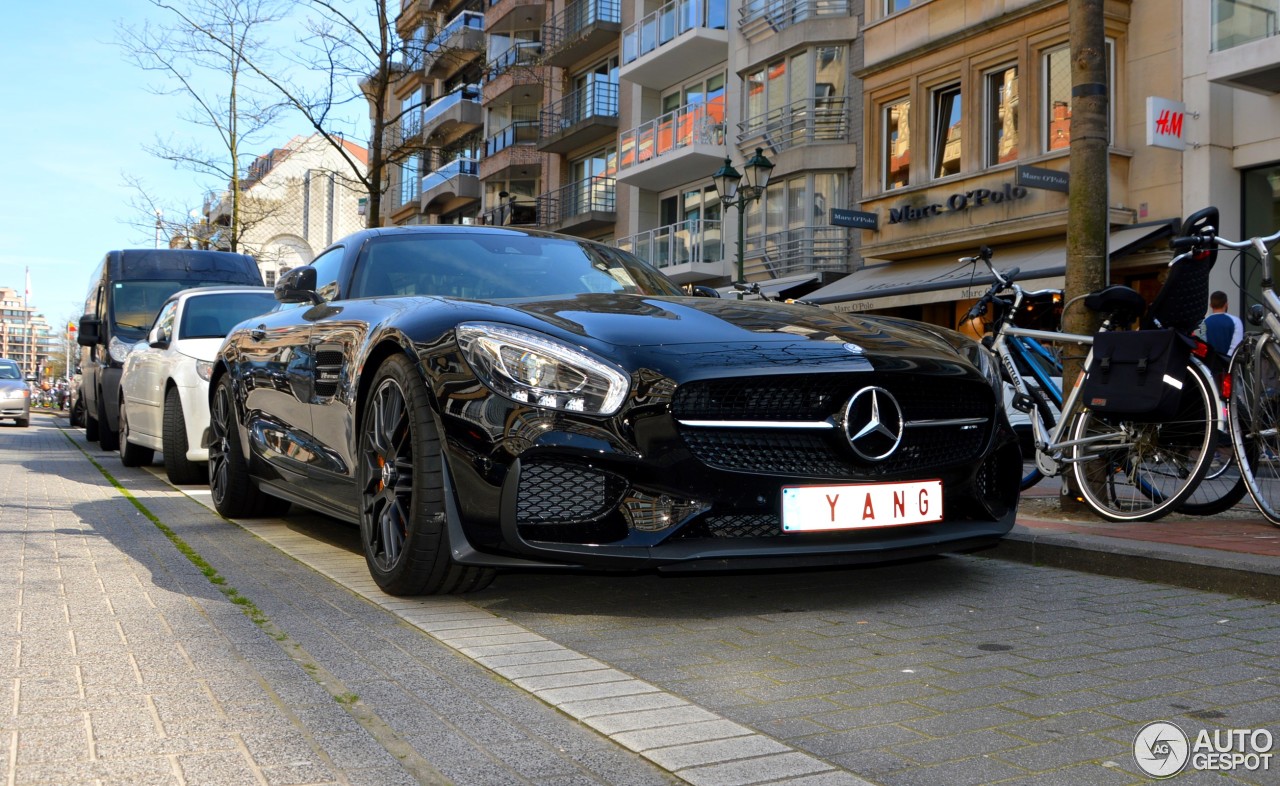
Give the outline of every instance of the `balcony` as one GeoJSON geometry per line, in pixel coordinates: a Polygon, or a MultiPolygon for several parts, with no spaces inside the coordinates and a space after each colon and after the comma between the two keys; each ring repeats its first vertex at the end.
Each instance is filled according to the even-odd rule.
{"type": "Polygon", "coordinates": [[[616,184],[614,179],[602,176],[579,181],[539,196],[537,202],[538,224],[564,232],[583,233],[613,225],[616,221],[616,184]]]}
{"type": "Polygon", "coordinates": [[[480,176],[482,180],[537,176],[541,172],[543,156],[535,147],[539,132],[539,121],[523,120],[514,122],[485,140],[485,156],[480,165],[480,176]]]}
{"type": "Polygon", "coordinates": [[[575,0],[542,26],[542,36],[544,43],[544,63],[551,66],[568,67],[606,45],[616,40],[620,27],[621,16],[619,0],[575,0]]]}
{"type": "Polygon", "coordinates": [[[649,88],[662,89],[677,83],[688,75],[698,73],[728,58],[727,0],[673,0],[630,26],[623,32],[622,55],[620,77],[649,88]]]}
{"type": "Polygon", "coordinates": [[[424,47],[423,61],[428,77],[435,79],[446,79],[467,64],[478,58],[484,50],[484,15],[471,11],[463,11],[443,27],[424,47]]]}
{"type": "Polygon", "coordinates": [[[747,119],[739,124],[738,145],[744,148],[760,146],[778,153],[794,147],[816,144],[849,144],[850,123],[847,100],[843,97],[801,99],[787,106],[747,119]]]}
{"type": "Polygon", "coordinates": [[[424,109],[421,118],[422,129],[425,137],[439,144],[446,144],[467,132],[479,128],[483,125],[483,112],[479,99],[479,86],[469,85],[457,89],[450,93],[437,99],[424,109]]]}
{"type": "Polygon", "coordinates": [[[408,111],[404,114],[399,123],[400,138],[399,143],[403,144],[415,139],[421,134],[423,125],[422,121],[421,108],[419,107],[408,111]]]}
{"type": "Polygon", "coordinates": [[[799,274],[825,272],[848,273],[851,250],[848,229],[841,227],[809,226],[772,233],[756,239],[748,238],[744,254],[744,271],[748,279],[775,278],[799,274]]]}
{"type": "Polygon", "coordinates": [[[539,65],[542,49],[541,42],[520,41],[507,49],[487,63],[484,77],[483,100],[485,104],[501,103],[505,100],[528,102],[541,101],[546,69],[539,65]]]}
{"type": "Polygon", "coordinates": [[[541,136],[537,147],[544,152],[566,153],[602,138],[616,135],[618,127],[618,84],[606,82],[592,82],[581,89],[571,92],[558,102],[540,113],[541,136]]]}
{"type": "Polygon", "coordinates": [[[1277,21],[1280,11],[1280,0],[1215,0],[1213,4],[1211,31],[1212,50],[1208,59],[1208,80],[1212,82],[1267,95],[1280,93],[1280,46],[1276,45],[1277,21]]]}
{"type": "Polygon", "coordinates": [[[506,204],[492,208],[481,213],[478,218],[478,223],[482,225],[499,226],[534,226],[538,224],[537,204],[513,201],[506,204]]]}
{"type": "Polygon", "coordinates": [[[765,32],[776,33],[803,22],[828,17],[851,17],[850,0],[746,0],[739,8],[739,28],[745,37],[750,38],[765,32]]]}
{"type": "Polygon", "coordinates": [[[708,178],[721,164],[726,153],[725,142],[724,101],[722,96],[710,102],[689,104],[622,133],[619,140],[618,179],[626,184],[649,190],[658,190],[686,182],[695,174],[705,172],[708,178]]]}
{"type": "Polygon", "coordinates": [[[441,212],[451,207],[451,203],[457,200],[479,200],[482,194],[476,159],[459,157],[421,179],[421,202],[424,209],[430,212],[441,212]]]}
{"type": "Polygon", "coordinates": [[[544,23],[547,4],[542,0],[489,0],[485,16],[485,30],[490,33],[509,33],[515,30],[527,30],[536,29],[544,23]]]}
{"type": "Polygon", "coordinates": [[[616,245],[662,271],[675,283],[684,284],[722,278],[733,274],[730,263],[726,260],[720,221],[691,220],[658,228],[619,239],[616,245]]]}

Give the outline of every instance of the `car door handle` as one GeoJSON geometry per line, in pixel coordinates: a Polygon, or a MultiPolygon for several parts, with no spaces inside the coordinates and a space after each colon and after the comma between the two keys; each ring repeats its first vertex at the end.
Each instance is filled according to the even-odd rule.
{"type": "Polygon", "coordinates": [[[265,324],[262,324],[250,330],[250,335],[253,340],[260,341],[265,338],[266,334],[265,324]]]}

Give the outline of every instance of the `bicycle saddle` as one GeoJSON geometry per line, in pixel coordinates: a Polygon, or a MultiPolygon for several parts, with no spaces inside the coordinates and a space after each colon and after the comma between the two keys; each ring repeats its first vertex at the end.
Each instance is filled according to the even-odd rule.
{"type": "Polygon", "coordinates": [[[1127,323],[1141,318],[1146,309],[1146,303],[1142,296],[1132,288],[1121,285],[1113,285],[1085,296],[1084,305],[1093,312],[1115,315],[1118,322],[1127,323]]]}

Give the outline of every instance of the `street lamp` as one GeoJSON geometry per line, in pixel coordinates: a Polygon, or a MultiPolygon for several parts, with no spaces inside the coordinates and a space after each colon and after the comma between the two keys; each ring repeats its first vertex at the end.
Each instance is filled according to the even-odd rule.
{"type": "MultiPolygon", "coordinates": [[[[730,157],[726,156],[722,167],[712,176],[719,197],[725,209],[736,207],[738,211],[737,284],[745,284],[744,265],[745,226],[744,213],[747,204],[760,198],[767,186],[774,164],[764,157],[762,148],[756,148],[754,155],[744,163],[745,177],[732,166],[730,157]]],[[[738,298],[742,299],[743,293],[739,288],[738,298]]]]}

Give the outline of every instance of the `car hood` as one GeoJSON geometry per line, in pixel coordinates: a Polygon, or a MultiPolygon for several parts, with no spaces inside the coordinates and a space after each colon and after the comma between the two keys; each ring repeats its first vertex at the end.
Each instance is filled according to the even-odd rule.
{"type": "Polygon", "coordinates": [[[175,342],[175,349],[182,354],[200,361],[212,361],[216,359],[219,349],[224,342],[224,338],[194,338],[192,339],[181,339],[175,342]]]}
{"type": "Polygon", "coordinates": [[[941,351],[956,355],[956,345],[925,325],[904,320],[843,314],[818,308],[772,302],[705,298],[677,298],[598,294],[520,303],[512,307],[561,330],[619,347],[645,347],[711,344],[791,345],[814,342],[855,345],[862,354],[895,353],[912,350],[941,351]]]}
{"type": "Polygon", "coordinates": [[[22,390],[28,387],[26,383],[20,380],[9,380],[0,380],[0,391],[22,390]]]}

